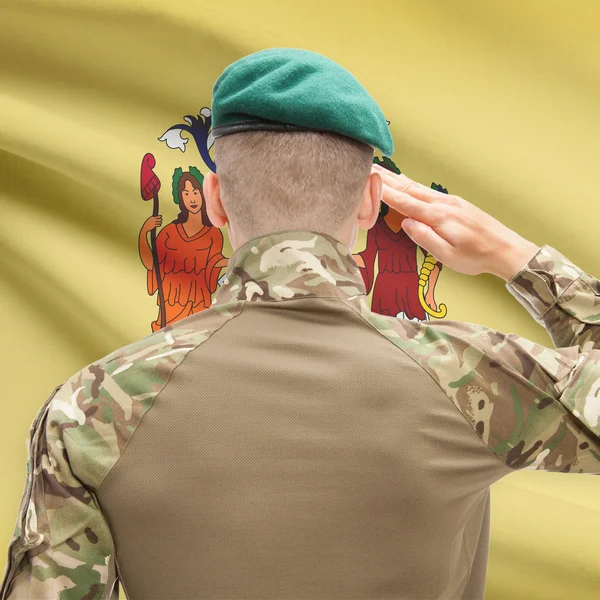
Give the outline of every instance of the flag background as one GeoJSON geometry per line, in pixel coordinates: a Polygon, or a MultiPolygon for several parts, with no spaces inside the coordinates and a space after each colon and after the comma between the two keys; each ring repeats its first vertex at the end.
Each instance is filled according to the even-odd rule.
{"type": "MultiPolygon", "coordinates": [[[[273,46],[302,47],[323,53],[350,69],[381,104],[397,144],[393,160],[407,175],[428,185],[435,181],[471,201],[535,243],[553,245],[584,270],[600,278],[600,251],[598,194],[600,75],[600,4],[593,2],[566,3],[553,0],[386,2],[373,3],[332,0],[195,2],[146,0],[3,0],[0,8],[0,308],[2,388],[0,452],[3,464],[0,500],[0,545],[8,546],[25,481],[26,439],[34,415],[53,388],[85,365],[150,332],[150,322],[156,318],[156,300],[146,292],[146,272],[137,254],[137,233],[153,208],[139,196],[139,172],[142,155],[151,151],[157,158],[156,172],[162,180],[161,209],[165,224],[178,214],[169,192],[174,167],[194,165],[206,172],[192,140],[183,154],[156,140],[169,127],[210,104],[211,85],[227,64],[250,52],[273,46]]],[[[600,478],[520,471],[492,487],[492,533],[487,599],[597,599],[600,586],[600,478]]],[[[449,306],[447,318],[475,322],[552,346],[548,335],[504,289],[504,282],[489,275],[470,277],[443,270],[436,289],[436,300],[449,306]]],[[[364,249],[365,233],[361,232],[355,251],[364,249]]],[[[232,254],[226,233],[225,256],[232,254]]]]}

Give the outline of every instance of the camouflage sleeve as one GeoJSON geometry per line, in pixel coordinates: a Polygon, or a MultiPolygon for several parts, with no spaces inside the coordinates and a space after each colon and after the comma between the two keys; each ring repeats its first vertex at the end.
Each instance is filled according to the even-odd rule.
{"type": "Polygon", "coordinates": [[[549,348],[512,333],[507,334],[475,323],[450,320],[422,323],[385,317],[373,313],[365,302],[360,304],[362,314],[378,329],[426,370],[451,400],[482,440],[505,465],[512,469],[537,469],[562,472],[600,474],[600,348],[596,346],[600,329],[595,324],[600,321],[599,283],[569,263],[552,249],[545,247],[512,280],[513,290],[534,315],[553,335],[554,341],[566,347],[549,348]]]}
{"type": "Polygon", "coordinates": [[[10,544],[7,566],[0,589],[0,600],[50,599],[61,600],[118,600],[118,567],[113,535],[98,502],[97,493],[103,480],[117,461],[143,417],[174,371],[188,353],[241,311],[241,302],[221,303],[217,310],[196,315],[196,321],[172,325],[120,349],[82,369],[57,389],[41,408],[31,426],[27,478],[16,528],[10,544]],[[201,317],[205,327],[199,328],[197,322],[201,317]]]}
{"type": "Polygon", "coordinates": [[[66,385],[58,387],[38,412],[30,428],[27,477],[16,526],[10,545],[7,565],[0,588],[0,600],[48,599],[71,600],[117,600],[118,592],[114,561],[113,544],[110,531],[91,490],[74,475],[65,446],[65,412],[79,418],[72,394],[58,394],[70,388],[66,385]]]}
{"type": "Polygon", "coordinates": [[[475,323],[447,320],[424,324],[402,319],[394,320],[371,313],[363,312],[378,329],[426,370],[463,415],[474,431],[498,458],[510,469],[535,469],[563,472],[600,474],[600,348],[583,353],[578,346],[555,349],[546,347],[512,333],[507,334],[475,323]]]}
{"type": "MultiPolygon", "coordinates": [[[[469,333],[465,340],[466,344],[461,350],[458,340],[453,345],[462,359],[461,375],[444,381],[444,386],[462,412],[482,439],[507,466],[513,469],[536,469],[563,472],[600,474],[600,349],[583,352],[576,346],[567,348],[551,349],[512,333],[506,334],[467,322],[469,333]]],[[[454,322],[448,322],[450,332],[454,322]]]]}
{"type": "Polygon", "coordinates": [[[535,320],[547,330],[556,348],[578,346],[584,351],[600,347],[600,281],[580,269],[554,248],[545,244],[528,263],[506,283],[507,290],[522,304],[535,320]]]}

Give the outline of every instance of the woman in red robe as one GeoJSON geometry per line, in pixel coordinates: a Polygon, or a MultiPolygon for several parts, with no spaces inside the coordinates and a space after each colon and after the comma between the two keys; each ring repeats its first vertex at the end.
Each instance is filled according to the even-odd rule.
{"type": "MultiPolygon", "coordinates": [[[[421,305],[418,292],[419,280],[419,270],[417,264],[417,245],[401,227],[402,221],[407,217],[382,202],[378,219],[367,235],[367,244],[365,250],[354,256],[362,275],[368,295],[374,283],[371,310],[379,314],[414,320],[429,320],[430,316],[421,305]],[[376,254],[378,257],[378,274],[375,280],[374,266],[376,254]]],[[[434,298],[434,289],[442,264],[438,262],[432,270],[429,277],[429,285],[425,298],[426,304],[435,311],[437,307],[434,298]]],[[[428,252],[419,246],[426,257],[428,252]]]]}
{"type": "MultiPolygon", "coordinates": [[[[197,169],[190,167],[190,171],[183,173],[181,169],[176,169],[173,180],[173,189],[175,201],[180,207],[178,218],[164,227],[157,236],[156,245],[159,268],[164,297],[165,323],[167,325],[210,307],[211,303],[211,294],[216,290],[218,278],[221,268],[227,266],[229,260],[222,255],[223,243],[223,235],[219,228],[213,226],[207,214],[202,192],[201,175],[197,169]]],[[[162,216],[147,218],[140,232],[139,239],[139,249],[141,260],[147,270],[148,293],[152,295],[157,292],[158,284],[148,237],[149,232],[162,224],[162,216]]],[[[151,324],[153,332],[160,329],[162,308],[158,297],[159,313],[157,319],[151,324]]]]}

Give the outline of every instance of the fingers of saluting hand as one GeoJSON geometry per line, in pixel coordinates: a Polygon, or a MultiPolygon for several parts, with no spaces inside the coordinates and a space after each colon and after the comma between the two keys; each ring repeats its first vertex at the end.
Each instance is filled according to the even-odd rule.
{"type": "Polygon", "coordinates": [[[377,164],[373,164],[373,171],[379,174],[382,178],[383,182],[400,192],[408,192],[410,189],[410,195],[419,194],[425,200],[435,197],[436,194],[442,194],[409,178],[403,174],[399,175],[377,164]]]}
{"type": "Polygon", "coordinates": [[[381,176],[383,184],[383,201],[400,213],[432,226],[443,219],[443,213],[442,206],[449,204],[449,195],[436,191],[410,179],[404,175],[398,175],[377,165],[373,165],[373,171],[381,176]]]}

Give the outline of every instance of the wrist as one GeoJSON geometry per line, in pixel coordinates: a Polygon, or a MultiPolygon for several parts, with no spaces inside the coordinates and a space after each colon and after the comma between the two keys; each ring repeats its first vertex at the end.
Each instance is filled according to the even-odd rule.
{"type": "Polygon", "coordinates": [[[497,253],[497,260],[491,273],[501,278],[507,282],[516,276],[531,260],[539,251],[541,248],[535,244],[523,238],[513,243],[509,244],[501,251],[497,253]]]}

